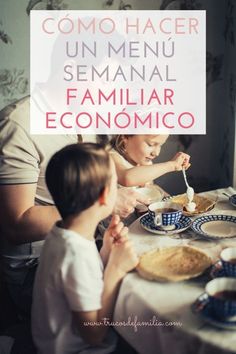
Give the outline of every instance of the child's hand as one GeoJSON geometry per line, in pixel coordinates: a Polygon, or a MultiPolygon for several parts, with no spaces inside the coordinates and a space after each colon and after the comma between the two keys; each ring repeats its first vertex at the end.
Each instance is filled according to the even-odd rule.
{"type": "Polygon", "coordinates": [[[115,242],[117,243],[121,242],[121,239],[127,237],[128,233],[128,228],[124,226],[123,222],[120,221],[120,217],[117,215],[113,215],[113,216],[109,225],[109,226],[104,235],[104,241],[108,243],[111,247],[111,244],[115,242]]]}
{"type": "Polygon", "coordinates": [[[187,154],[182,152],[178,152],[172,159],[171,161],[173,162],[174,170],[174,171],[178,171],[182,170],[182,168],[188,169],[189,168],[191,164],[189,163],[190,157],[191,156],[187,154]]]}
{"type": "Polygon", "coordinates": [[[120,221],[120,217],[117,215],[113,215],[113,216],[110,223],[108,228],[107,229],[104,234],[103,241],[103,245],[100,252],[102,258],[104,263],[106,264],[110,253],[111,249],[113,243],[122,243],[124,238],[125,239],[126,239],[128,234],[128,228],[124,226],[124,224],[120,221]]]}
{"type": "Polygon", "coordinates": [[[125,238],[119,243],[113,243],[108,263],[108,267],[110,267],[118,273],[122,279],[125,275],[127,273],[133,269],[138,265],[139,261],[139,260],[131,242],[126,238],[125,238]]]}

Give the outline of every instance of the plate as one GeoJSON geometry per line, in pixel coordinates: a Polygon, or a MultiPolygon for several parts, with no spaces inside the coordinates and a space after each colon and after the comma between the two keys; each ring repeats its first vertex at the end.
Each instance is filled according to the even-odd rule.
{"type": "Polygon", "coordinates": [[[210,199],[206,197],[201,196],[197,194],[194,194],[194,196],[193,200],[196,204],[196,210],[193,212],[188,212],[185,208],[185,206],[188,202],[187,196],[185,192],[184,194],[168,197],[165,199],[171,199],[174,203],[178,203],[182,205],[183,207],[183,214],[186,216],[195,216],[203,214],[213,209],[217,201],[215,200],[210,199]]]}
{"type": "Polygon", "coordinates": [[[223,329],[232,330],[236,330],[236,321],[232,321],[222,320],[219,319],[214,315],[212,307],[209,301],[209,299],[207,293],[202,293],[197,299],[192,306],[192,309],[193,313],[198,314],[207,322],[212,325],[219,328],[223,329]]]}
{"type": "Polygon", "coordinates": [[[208,215],[200,217],[199,217],[193,221],[192,226],[191,226],[193,231],[204,237],[209,238],[218,239],[236,237],[236,217],[231,215],[208,215]]]}
{"type": "Polygon", "coordinates": [[[222,239],[227,238],[236,237],[236,217],[231,215],[208,215],[200,217],[199,217],[193,221],[192,225],[191,227],[193,231],[202,236],[206,238],[218,239],[222,239]]]}
{"type": "Polygon", "coordinates": [[[223,270],[221,261],[219,261],[213,265],[211,270],[210,272],[210,276],[213,278],[223,277],[227,277],[227,275],[225,273],[224,268],[223,270]]]}
{"type": "Polygon", "coordinates": [[[186,216],[182,215],[178,223],[176,224],[175,225],[175,229],[171,230],[163,230],[154,224],[153,220],[148,213],[147,213],[140,218],[140,223],[143,228],[148,231],[159,235],[167,235],[176,234],[181,232],[189,228],[190,227],[192,222],[190,218],[186,216]]]}

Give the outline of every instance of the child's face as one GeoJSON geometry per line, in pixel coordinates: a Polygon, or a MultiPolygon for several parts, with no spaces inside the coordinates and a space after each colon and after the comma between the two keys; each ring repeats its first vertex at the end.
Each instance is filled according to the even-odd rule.
{"type": "Polygon", "coordinates": [[[126,137],[125,140],[125,149],[127,154],[130,158],[132,160],[137,164],[142,165],[150,165],[153,159],[159,155],[162,146],[166,141],[169,135],[134,135],[136,136],[126,137]]]}

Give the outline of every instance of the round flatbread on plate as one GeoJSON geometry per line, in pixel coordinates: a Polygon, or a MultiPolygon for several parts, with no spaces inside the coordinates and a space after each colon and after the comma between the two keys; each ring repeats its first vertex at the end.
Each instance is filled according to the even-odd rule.
{"type": "Polygon", "coordinates": [[[206,197],[201,196],[197,194],[194,194],[194,197],[193,202],[197,203],[196,204],[196,208],[195,211],[191,212],[188,212],[185,207],[187,205],[188,201],[186,193],[184,194],[178,195],[171,197],[171,201],[174,203],[177,203],[183,205],[183,214],[187,216],[193,216],[202,214],[207,212],[213,209],[217,201],[206,197]]]}
{"type": "Polygon", "coordinates": [[[169,281],[180,281],[188,279],[199,276],[201,274],[208,268],[212,265],[212,260],[206,253],[199,249],[193,247],[185,246],[176,246],[172,247],[154,250],[144,254],[140,258],[140,262],[137,268],[137,270],[140,276],[148,280],[169,281]]]}

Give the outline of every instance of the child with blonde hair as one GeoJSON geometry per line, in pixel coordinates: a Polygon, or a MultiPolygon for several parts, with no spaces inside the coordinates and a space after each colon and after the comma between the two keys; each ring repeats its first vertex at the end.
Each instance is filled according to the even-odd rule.
{"type": "Polygon", "coordinates": [[[158,156],[164,143],[165,143],[169,135],[117,135],[110,141],[113,148],[110,153],[115,163],[119,184],[127,187],[138,186],[142,186],[165,174],[170,172],[179,171],[183,168],[187,169],[190,165],[189,161],[190,157],[187,153],[179,152],[169,161],[161,163],[154,163],[154,159],[158,156]]]}
{"type": "Polygon", "coordinates": [[[119,216],[113,216],[110,225],[105,233],[103,245],[99,255],[94,238],[95,231],[99,222],[111,214],[116,200],[117,186],[117,180],[114,163],[102,146],[95,144],[84,143],[67,146],[55,154],[49,162],[46,173],[46,180],[48,188],[60,213],[62,220],[58,221],[46,238],[36,276],[33,295],[32,320],[32,334],[39,354],[93,353],[98,354],[104,354],[113,352],[116,346],[116,334],[107,326],[107,322],[112,320],[113,311],[120,284],[124,276],[137,265],[138,259],[127,236],[128,230],[119,220],[119,216]]]}

